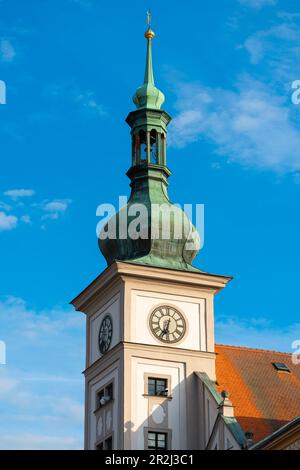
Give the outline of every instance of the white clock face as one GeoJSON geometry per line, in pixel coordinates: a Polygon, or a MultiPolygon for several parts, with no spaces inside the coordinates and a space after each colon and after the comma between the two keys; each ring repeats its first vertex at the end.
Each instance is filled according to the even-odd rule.
{"type": "Polygon", "coordinates": [[[175,343],[179,341],[184,337],[186,330],[186,322],[181,312],[175,308],[171,306],[164,305],[158,307],[151,313],[149,321],[151,330],[154,336],[161,341],[165,343],[175,343]]]}

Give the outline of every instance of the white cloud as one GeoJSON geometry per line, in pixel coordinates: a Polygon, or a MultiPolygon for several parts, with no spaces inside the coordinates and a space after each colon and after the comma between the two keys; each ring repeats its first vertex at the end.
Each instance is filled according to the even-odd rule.
{"type": "Polygon", "coordinates": [[[250,63],[257,64],[264,59],[264,63],[268,65],[268,72],[271,76],[271,82],[275,79],[293,81],[300,71],[300,61],[299,57],[300,53],[300,36],[299,25],[294,17],[291,18],[281,15],[282,21],[269,29],[257,31],[247,38],[242,47],[246,49],[250,56],[250,63]]]}
{"type": "Polygon", "coordinates": [[[69,312],[56,308],[48,310],[42,310],[38,312],[28,308],[24,300],[13,296],[7,296],[4,300],[0,301],[0,315],[3,322],[5,318],[8,325],[24,338],[30,338],[30,340],[44,338],[45,336],[54,335],[62,333],[69,328],[71,329],[80,327],[82,323],[82,318],[78,315],[73,315],[69,312]]]}
{"type": "Polygon", "coordinates": [[[62,397],[61,399],[56,401],[53,406],[53,411],[57,414],[64,419],[69,419],[71,415],[73,420],[82,423],[84,418],[84,409],[83,404],[76,401],[69,397],[62,397]]]}
{"type": "Polygon", "coordinates": [[[68,199],[64,200],[57,200],[49,202],[45,204],[44,209],[49,212],[65,212],[68,207],[70,203],[70,200],[66,200],[68,199]]]}
{"type": "Polygon", "coordinates": [[[50,97],[58,101],[60,105],[65,105],[67,104],[70,108],[70,104],[80,110],[84,112],[86,116],[91,117],[103,117],[107,115],[107,112],[104,106],[100,103],[96,97],[94,92],[90,90],[83,90],[77,85],[73,83],[61,83],[53,85],[49,84],[45,86],[44,93],[45,97],[50,97]]]}
{"type": "Polygon", "coordinates": [[[18,219],[16,216],[12,215],[8,215],[1,211],[0,214],[0,232],[3,231],[8,231],[16,228],[18,220],[18,219]]]}
{"type": "Polygon", "coordinates": [[[8,377],[1,375],[0,378],[0,397],[1,395],[1,394],[5,394],[12,391],[16,386],[19,382],[16,379],[8,377]]]}
{"type": "Polygon", "coordinates": [[[1,38],[0,41],[0,57],[3,62],[12,62],[14,59],[16,54],[15,49],[11,42],[11,41],[6,38],[1,38]]]}
{"type": "MultiPolygon", "coordinates": [[[[33,225],[36,218],[40,221],[49,219],[53,220],[57,220],[65,213],[72,201],[71,199],[53,199],[51,200],[47,199],[40,202],[35,202],[35,200],[29,199],[35,196],[35,191],[32,189],[26,189],[21,188],[17,189],[12,189],[8,190],[3,193],[5,196],[10,198],[10,205],[0,200],[0,231],[15,229],[19,221],[27,225],[33,225]],[[13,210],[14,215],[9,215],[7,214],[13,210]]],[[[40,228],[44,229],[45,225],[40,228]]]]}
{"type": "Polygon", "coordinates": [[[300,323],[288,325],[284,327],[275,326],[269,321],[263,318],[256,319],[251,317],[247,320],[241,320],[236,317],[228,318],[218,318],[217,316],[215,325],[216,339],[217,343],[226,344],[281,351],[281,352],[294,353],[295,351],[292,347],[292,343],[296,340],[300,340],[300,323]]]}
{"type": "Polygon", "coordinates": [[[34,375],[25,375],[21,377],[23,381],[38,382],[51,382],[56,383],[54,382],[63,383],[69,383],[82,381],[78,378],[66,377],[62,376],[52,375],[42,375],[38,376],[34,375]]]}
{"type": "Polygon", "coordinates": [[[244,74],[229,88],[220,87],[216,88],[207,87],[196,81],[185,81],[176,79],[173,84],[177,100],[175,104],[177,114],[170,127],[170,144],[180,148],[204,138],[212,143],[216,153],[224,156],[227,160],[260,169],[267,169],[279,173],[295,173],[294,181],[299,183],[300,155],[299,151],[300,145],[299,110],[291,101],[292,92],[291,83],[300,76],[300,49],[299,15],[289,15],[281,13],[273,26],[266,30],[258,31],[247,38],[242,47],[248,51],[251,64],[255,65],[261,63],[260,67],[255,67],[256,79],[251,78],[249,74],[244,74]]]}
{"type": "Polygon", "coordinates": [[[0,327],[1,335],[7,346],[7,363],[1,368],[0,389],[0,449],[65,449],[82,448],[83,424],[83,378],[81,372],[84,366],[84,344],[85,340],[84,327],[84,316],[72,309],[63,309],[57,308],[37,310],[29,307],[24,300],[13,296],[0,299],[0,327]]]}
{"type": "Polygon", "coordinates": [[[28,215],[24,215],[20,217],[20,221],[21,221],[26,224],[31,224],[32,222],[31,217],[28,215]]]}
{"type": "Polygon", "coordinates": [[[85,91],[77,95],[76,100],[82,107],[90,112],[94,113],[101,117],[106,115],[107,114],[102,104],[98,103],[93,92],[89,91],[85,91]]]}
{"type": "Polygon", "coordinates": [[[51,219],[55,220],[57,219],[64,214],[70,205],[72,201],[71,199],[55,199],[57,200],[48,201],[44,201],[43,206],[42,204],[43,210],[47,213],[43,216],[43,220],[46,219],[51,219]]]}
{"type": "Polygon", "coordinates": [[[239,0],[239,4],[240,2],[243,6],[244,5],[248,6],[252,8],[259,9],[265,6],[272,6],[276,4],[277,2],[277,0],[239,0]]]}
{"type": "Polygon", "coordinates": [[[279,173],[296,171],[300,169],[300,133],[292,112],[292,107],[287,105],[286,99],[276,95],[271,87],[252,79],[245,74],[237,84],[234,90],[208,88],[196,82],[178,82],[175,87],[177,98],[176,106],[178,113],[173,122],[170,132],[170,145],[179,147],[183,147],[200,139],[206,139],[214,144],[216,153],[225,156],[228,160],[237,162],[241,164],[258,168],[270,169],[279,173]]]}
{"type": "Polygon", "coordinates": [[[35,191],[31,189],[11,189],[13,190],[8,190],[4,192],[4,195],[12,198],[13,199],[21,198],[26,197],[32,197],[35,193],[35,191]]]}
{"type": "Polygon", "coordinates": [[[11,434],[7,433],[0,435],[1,448],[7,450],[63,450],[67,449],[72,450],[78,450],[82,449],[82,444],[81,440],[77,438],[72,436],[48,435],[40,435],[28,433],[21,433],[16,432],[11,434]]]}
{"type": "Polygon", "coordinates": [[[247,50],[250,56],[250,62],[253,64],[257,64],[263,57],[265,52],[265,48],[263,43],[260,38],[256,35],[253,35],[246,40],[243,47],[247,50]]]}
{"type": "Polygon", "coordinates": [[[0,201],[0,209],[1,209],[7,212],[11,210],[11,206],[7,204],[2,201],[0,201]]]}

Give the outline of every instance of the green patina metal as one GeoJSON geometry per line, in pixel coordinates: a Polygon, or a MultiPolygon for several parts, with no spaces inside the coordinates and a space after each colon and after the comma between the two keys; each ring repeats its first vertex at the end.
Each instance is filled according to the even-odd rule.
{"type": "Polygon", "coordinates": [[[154,34],[149,27],[145,35],[147,39],[147,52],[145,73],[143,85],[139,87],[133,97],[133,101],[137,108],[145,108],[160,109],[162,105],[165,100],[164,94],[155,86],[154,79],[152,63],[152,41],[154,34]]]}
{"type": "MultiPolygon", "coordinates": [[[[227,417],[219,413],[218,418],[223,420],[228,427],[232,434],[240,445],[245,445],[245,435],[241,427],[235,417],[227,417]]],[[[201,380],[203,382],[214,398],[218,406],[222,405],[223,399],[222,395],[218,391],[216,387],[216,382],[213,382],[205,372],[196,372],[196,374],[201,380]]]]}
{"type": "Polygon", "coordinates": [[[218,391],[216,387],[216,382],[214,382],[211,380],[206,372],[196,372],[196,375],[200,378],[212,395],[216,401],[217,404],[220,405],[222,403],[223,399],[221,395],[218,391]]]}
{"type": "Polygon", "coordinates": [[[116,260],[120,260],[132,263],[174,269],[193,271],[200,271],[191,264],[198,252],[198,248],[190,245],[193,241],[200,245],[199,235],[187,216],[181,209],[170,202],[168,195],[168,178],[171,173],[166,164],[166,144],[167,126],[171,120],[170,115],[160,108],[164,100],[164,94],[154,86],[151,43],[154,34],[149,27],[145,34],[147,41],[147,54],[144,84],[138,88],[133,99],[138,109],[129,113],[126,121],[131,128],[132,144],[132,165],[127,173],[131,181],[131,194],[127,205],[120,210],[108,223],[104,230],[108,231],[108,225],[115,226],[116,237],[108,237],[104,239],[99,239],[99,246],[109,265],[116,260]],[[130,230],[135,226],[140,235],[136,238],[132,238],[130,230]],[[141,211],[136,211],[138,205],[142,205],[146,209],[141,216],[141,211]]]}

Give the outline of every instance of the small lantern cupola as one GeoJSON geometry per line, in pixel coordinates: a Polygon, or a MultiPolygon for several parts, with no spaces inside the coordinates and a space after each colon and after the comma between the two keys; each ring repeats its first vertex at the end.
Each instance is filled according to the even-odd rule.
{"type": "Polygon", "coordinates": [[[126,120],[132,129],[132,166],[148,164],[166,166],[166,127],[172,118],[164,111],[160,109],[165,100],[164,94],[155,86],[152,62],[152,41],[155,35],[150,26],[151,22],[151,17],[148,13],[148,28],[144,35],[147,40],[147,49],[145,73],[143,85],[137,89],[133,97],[133,101],[137,108],[137,110],[130,113],[126,120]]]}

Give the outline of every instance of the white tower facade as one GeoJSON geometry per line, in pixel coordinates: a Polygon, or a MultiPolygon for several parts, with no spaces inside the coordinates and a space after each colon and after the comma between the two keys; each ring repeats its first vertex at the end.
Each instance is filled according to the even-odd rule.
{"type": "Polygon", "coordinates": [[[201,393],[195,371],[206,373],[210,380],[215,381],[214,324],[214,295],[226,285],[230,278],[202,273],[191,273],[138,265],[122,262],[116,262],[108,268],[72,302],[76,309],[86,313],[87,336],[85,381],[85,449],[200,449],[205,447],[204,418],[201,414],[201,393]],[[171,324],[170,333],[176,330],[171,317],[178,326],[179,335],[183,327],[183,333],[178,340],[177,334],[166,340],[164,332],[164,322],[171,324]]]}

